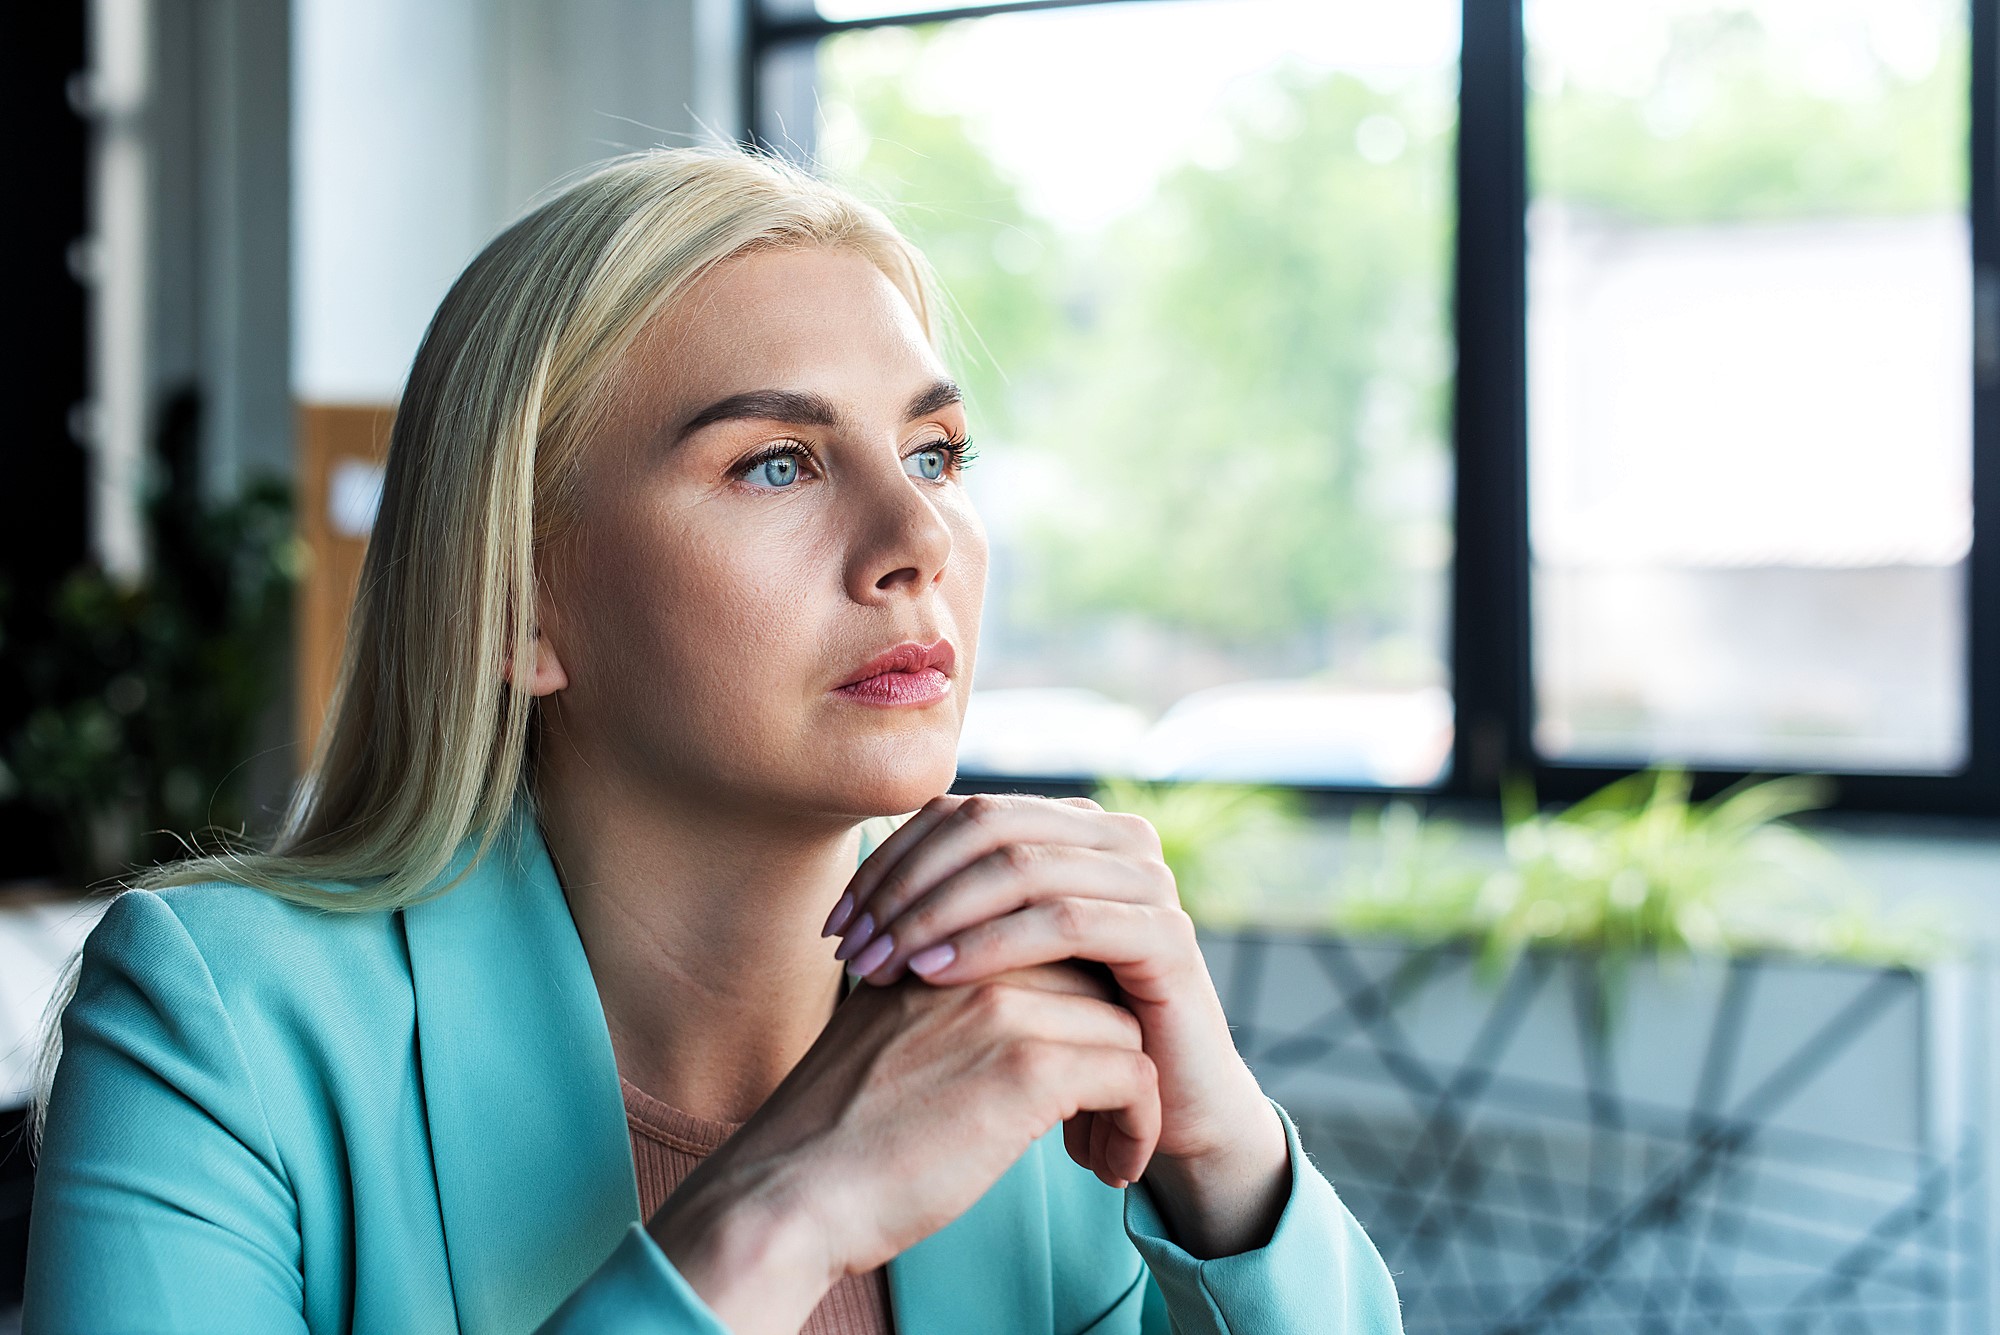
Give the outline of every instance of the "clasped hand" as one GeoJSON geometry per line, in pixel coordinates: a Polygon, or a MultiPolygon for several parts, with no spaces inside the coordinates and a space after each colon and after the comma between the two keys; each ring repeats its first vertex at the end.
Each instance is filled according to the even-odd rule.
{"type": "Polygon", "coordinates": [[[935,798],[869,856],[825,929],[847,933],[836,954],[870,982],[839,1005],[825,1030],[747,1124],[691,1172],[648,1224],[655,1241],[692,1287],[732,1328],[748,1335],[798,1330],[832,1281],[880,1266],[963,1213],[1058,1120],[1071,1158],[1115,1188],[1143,1180],[1179,1245],[1201,1258],[1230,1255],[1266,1244],[1291,1191],[1284,1126],[1238,1054],[1152,826],[1084,801],[978,795],[935,798]],[[1073,962],[1096,961],[1106,978],[1073,962]]]}
{"type": "MultiPolygon", "coordinates": [[[[938,986],[974,983],[1012,969],[1074,959],[1107,965],[1124,1005],[1140,1022],[1143,1050],[1157,1068],[1161,1126],[1153,1156],[1168,1161],[1177,1183],[1192,1184],[1203,1174],[1241,1180],[1247,1152],[1266,1168],[1272,1131],[1283,1141],[1274,1113],[1236,1048],[1153,825],[1139,816],[1107,811],[1091,800],[976,794],[934,798],[871,853],[855,874],[822,933],[845,937],[835,955],[871,984],[893,984],[909,971],[938,986]]],[[[1107,1166],[1133,1162],[1133,1148],[1107,1114],[1083,1111],[1065,1122],[1065,1146],[1073,1159],[1114,1186],[1127,1184],[1107,1166]]]]}

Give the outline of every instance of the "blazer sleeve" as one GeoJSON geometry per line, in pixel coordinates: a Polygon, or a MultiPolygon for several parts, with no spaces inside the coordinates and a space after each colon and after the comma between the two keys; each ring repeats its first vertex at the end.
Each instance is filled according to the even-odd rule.
{"type": "Polygon", "coordinates": [[[537,1329],[537,1335],[597,1335],[608,1330],[626,1335],[732,1335],[728,1328],[686,1281],[640,1223],[633,1222],[619,1245],[601,1267],[537,1329]]]}
{"type": "Polygon", "coordinates": [[[1284,1127],[1290,1156],[1291,1192],[1269,1241],[1260,1248],[1226,1257],[1198,1259],[1177,1245],[1142,1180],[1125,1190],[1124,1225],[1158,1289],[1158,1296],[1149,1293],[1143,1310],[1142,1335],[1401,1335],[1399,1301],[1390,1274],[1375,1247],[1302,1148],[1295,1125],[1282,1107],[1272,1100],[1284,1127]]]}
{"type": "MultiPolygon", "coordinates": [[[[50,1097],[46,1137],[37,1167],[23,1311],[23,1335],[143,1331],[166,1335],[305,1335],[303,1251],[295,1195],[234,1028],[203,957],[170,904],[144,891],[121,894],[85,943],[76,994],[62,1016],[64,1051],[50,1097]]],[[[609,1258],[540,1328],[543,1335],[569,1335],[613,1329],[647,1335],[729,1335],[727,1330],[636,1222],[609,1258]]]]}
{"type": "Polygon", "coordinates": [[[24,1296],[23,1335],[61,1331],[304,1332],[303,1276],[295,1199],[238,1041],[203,958],[169,904],[142,890],[120,895],[85,942],[76,992],[62,1016],[63,1053],[47,1107],[47,1130],[36,1174],[24,1296]]]}

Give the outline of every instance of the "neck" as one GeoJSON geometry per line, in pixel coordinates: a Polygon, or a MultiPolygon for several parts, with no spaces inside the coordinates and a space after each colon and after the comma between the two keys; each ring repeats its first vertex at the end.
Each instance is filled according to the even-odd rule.
{"type": "Polygon", "coordinates": [[[591,783],[589,776],[543,772],[538,783],[541,828],[592,970],[621,1074],[649,1094],[698,1118],[746,1122],[820,1035],[841,995],[844,968],[819,930],[856,866],[858,831],[850,824],[751,823],[708,808],[663,803],[631,783],[591,783]]]}

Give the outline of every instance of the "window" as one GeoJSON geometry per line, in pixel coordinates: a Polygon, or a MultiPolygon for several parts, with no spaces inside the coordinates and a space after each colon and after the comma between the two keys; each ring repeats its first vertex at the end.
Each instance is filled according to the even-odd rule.
{"type": "Polygon", "coordinates": [[[1672,0],[1532,0],[1527,9],[1531,199],[1528,214],[1529,434],[1537,745],[1551,757],[1632,761],[1663,754],[1714,764],[1950,773],[1967,759],[1965,564],[1971,543],[1972,275],[1968,204],[1966,13],[1940,0],[1764,0],[1695,4],[1672,0]]]}
{"type": "Polygon", "coordinates": [[[882,202],[936,262],[963,318],[960,358],[982,456],[968,477],[994,542],[987,616],[960,762],[966,776],[1072,784],[1104,773],[1491,794],[1507,773],[1532,773],[1550,796],[1652,760],[1691,763],[1720,781],[1747,770],[1837,770],[1858,805],[1991,806],[1995,794],[1970,609],[1990,586],[1971,536],[1977,411],[1973,264],[1991,185],[1968,145],[1990,121],[1972,91],[1991,82],[1967,12],[1941,0],[1519,0],[1514,4],[1332,0],[1033,0],[914,6],[879,0],[764,0],[753,13],[751,119],[756,135],[882,202]]]}

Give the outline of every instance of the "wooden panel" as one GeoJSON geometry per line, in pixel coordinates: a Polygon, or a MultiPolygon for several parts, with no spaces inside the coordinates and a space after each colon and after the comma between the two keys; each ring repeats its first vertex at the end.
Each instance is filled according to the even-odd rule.
{"type": "Polygon", "coordinates": [[[393,406],[304,404],[299,406],[298,526],[311,556],[300,592],[296,625],[300,756],[309,756],[317,740],[334,685],[366,545],[366,530],[379,497],[381,467],[386,460],[393,406]]]}

